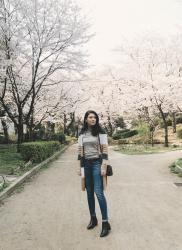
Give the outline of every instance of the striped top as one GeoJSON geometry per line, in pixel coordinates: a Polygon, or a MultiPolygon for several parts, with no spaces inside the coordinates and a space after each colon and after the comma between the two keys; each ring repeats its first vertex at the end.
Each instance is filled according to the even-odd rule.
{"type": "Polygon", "coordinates": [[[77,159],[81,161],[81,167],[83,167],[83,159],[86,158],[92,158],[101,156],[103,161],[101,162],[107,162],[108,158],[108,137],[106,132],[104,131],[103,131],[98,134],[98,136],[94,136],[90,135],[91,132],[89,131],[85,132],[87,133],[83,133],[79,134],[78,141],[78,157],[77,159]],[[100,141],[100,143],[101,145],[98,144],[98,137],[99,135],[100,141]],[[84,149],[83,147],[84,145],[84,149]],[[96,149],[97,147],[97,151],[96,149]]]}
{"type": "Polygon", "coordinates": [[[98,149],[99,145],[98,137],[97,136],[93,136],[91,132],[92,131],[87,130],[83,135],[82,140],[83,138],[82,144],[83,142],[84,150],[84,155],[86,159],[100,158],[99,157],[99,153],[98,149]]]}

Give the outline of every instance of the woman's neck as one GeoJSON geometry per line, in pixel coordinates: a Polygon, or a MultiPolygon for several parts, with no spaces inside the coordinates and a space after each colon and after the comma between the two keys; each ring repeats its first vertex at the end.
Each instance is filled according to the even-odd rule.
{"type": "Polygon", "coordinates": [[[88,126],[88,130],[91,131],[92,130],[91,126],[88,126]]]}

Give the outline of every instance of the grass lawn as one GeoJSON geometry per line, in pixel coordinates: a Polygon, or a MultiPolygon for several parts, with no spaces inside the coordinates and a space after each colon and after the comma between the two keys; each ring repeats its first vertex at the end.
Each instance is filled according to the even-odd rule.
{"type": "Polygon", "coordinates": [[[118,145],[113,149],[116,151],[126,154],[134,155],[135,154],[147,154],[160,153],[170,151],[178,150],[182,150],[182,147],[172,147],[174,146],[165,147],[162,145],[158,145],[153,147],[150,145],[139,145],[131,144],[128,144],[124,145],[118,145]]]}
{"type": "Polygon", "coordinates": [[[22,165],[25,163],[22,158],[20,153],[17,153],[16,150],[16,145],[11,144],[9,145],[5,145],[1,144],[0,147],[0,174],[4,174],[11,175],[9,174],[19,175],[19,170],[16,170],[20,163],[22,165]]]}

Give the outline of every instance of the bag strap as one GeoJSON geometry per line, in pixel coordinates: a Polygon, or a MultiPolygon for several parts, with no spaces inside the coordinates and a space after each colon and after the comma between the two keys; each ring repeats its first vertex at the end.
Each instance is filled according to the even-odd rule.
{"type": "Polygon", "coordinates": [[[82,135],[82,140],[83,152],[83,157],[84,155],[84,151],[83,138],[83,133],[82,135]]]}

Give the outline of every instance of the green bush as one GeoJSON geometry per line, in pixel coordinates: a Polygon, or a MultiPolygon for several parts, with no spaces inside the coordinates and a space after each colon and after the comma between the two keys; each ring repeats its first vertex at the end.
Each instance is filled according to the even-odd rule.
{"type": "Polygon", "coordinates": [[[5,139],[4,135],[0,135],[0,144],[1,144],[5,143],[5,139]]]}
{"type": "Polygon", "coordinates": [[[181,124],[182,122],[182,116],[178,116],[180,117],[176,117],[176,124],[181,124]]]}
{"type": "Polygon", "coordinates": [[[134,135],[138,134],[138,131],[136,130],[131,130],[127,129],[125,130],[119,131],[114,134],[113,134],[112,138],[115,140],[127,138],[134,136],[134,135]]]}
{"type": "Polygon", "coordinates": [[[112,135],[112,138],[115,140],[121,139],[121,134],[122,134],[126,132],[130,131],[130,129],[122,129],[124,130],[120,130],[116,132],[112,135]]]}
{"type": "Polygon", "coordinates": [[[128,138],[138,134],[138,131],[136,130],[133,130],[126,132],[122,134],[121,138],[128,138]]]}
{"type": "Polygon", "coordinates": [[[64,133],[56,133],[52,135],[51,138],[53,140],[58,141],[62,143],[64,143],[66,141],[66,137],[64,133]]]}
{"type": "Polygon", "coordinates": [[[148,136],[150,132],[148,124],[146,122],[140,121],[136,129],[137,129],[139,136],[144,137],[148,137],[148,136]]]}
{"type": "Polygon", "coordinates": [[[130,129],[124,129],[119,131],[116,133],[122,134],[130,131],[130,129]]]}
{"type": "Polygon", "coordinates": [[[49,141],[47,142],[39,141],[37,142],[30,142],[22,143],[20,146],[20,152],[24,160],[27,161],[31,160],[34,162],[40,162],[51,156],[52,154],[60,149],[60,143],[56,141],[49,141]]]}
{"type": "Polygon", "coordinates": [[[113,134],[112,137],[114,140],[117,140],[121,138],[121,134],[116,132],[116,133],[113,134]]]}
{"type": "Polygon", "coordinates": [[[180,138],[181,140],[182,136],[182,128],[178,128],[177,130],[177,134],[178,138],[180,138]]]}

